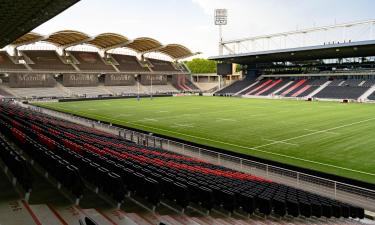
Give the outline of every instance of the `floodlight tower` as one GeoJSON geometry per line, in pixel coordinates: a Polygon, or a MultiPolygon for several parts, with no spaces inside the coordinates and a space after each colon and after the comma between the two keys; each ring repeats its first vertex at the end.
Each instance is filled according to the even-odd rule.
{"type": "Polygon", "coordinates": [[[223,55],[223,42],[222,27],[223,25],[227,25],[227,9],[215,9],[214,17],[215,21],[215,25],[219,26],[219,55],[223,55]]]}

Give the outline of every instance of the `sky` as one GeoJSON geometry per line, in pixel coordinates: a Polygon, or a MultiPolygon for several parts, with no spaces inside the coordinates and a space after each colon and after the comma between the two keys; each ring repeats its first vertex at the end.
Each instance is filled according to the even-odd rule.
{"type": "Polygon", "coordinates": [[[95,35],[106,32],[118,33],[132,39],[139,37],[152,37],[164,44],[176,43],[185,45],[194,52],[202,52],[201,57],[206,57],[218,55],[218,45],[219,37],[218,28],[214,24],[213,13],[216,8],[228,8],[228,25],[223,28],[223,34],[224,40],[242,38],[274,33],[347,22],[375,19],[373,11],[375,4],[375,0],[82,0],[70,8],[38,27],[33,31],[46,34],[65,29],[79,30],[90,35],[95,35]]]}

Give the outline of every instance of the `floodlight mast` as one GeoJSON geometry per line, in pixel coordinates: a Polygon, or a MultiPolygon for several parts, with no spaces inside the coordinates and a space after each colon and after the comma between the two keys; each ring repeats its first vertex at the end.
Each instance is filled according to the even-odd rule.
{"type": "Polygon", "coordinates": [[[215,25],[219,26],[219,55],[223,55],[223,40],[222,27],[223,25],[227,25],[227,9],[215,9],[214,17],[215,23],[215,25]]]}

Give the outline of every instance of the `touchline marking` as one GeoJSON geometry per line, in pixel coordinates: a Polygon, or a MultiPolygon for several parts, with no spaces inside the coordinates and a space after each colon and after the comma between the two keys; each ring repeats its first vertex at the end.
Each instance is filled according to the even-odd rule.
{"type": "Polygon", "coordinates": [[[180,124],[176,123],[172,126],[170,127],[194,127],[194,125],[192,124],[180,124]]]}
{"type": "Polygon", "coordinates": [[[285,144],[289,145],[300,146],[298,144],[286,142],[284,141],[280,141],[271,139],[267,139],[263,138],[263,140],[270,141],[272,142],[285,144]]]}
{"type": "Polygon", "coordinates": [[[159,120],[152,118],[145,118],[138,121],[149,121],[156,122],[159,120]]]}
{"type": "MultiPolygon", "coordinates": [[[[375,118],[370,118],[365,120],[359,121],[352,123],[339,126],[327,129],[314,132],[307,134],[302,135],[291,138],[285,139],[280,141],[288,141],[298,139],[300,138],[309,136],[324,132],[329,132],[333,130],[336,130],[342,128],[347,127],[358,124],[364,123],[370,121],[375,120],[375,118]]],[[[256,149],[268,146],[275,144],[276,143],[268,143],[270,144],[266,144],[254,147],[256,149]]]]}
{"type": "Polygon", "coordinates": [[[339,135],[340,134],[336,132],[322,131],[311,129],[304,129],[304,130],[312,132],[324,133],[329,134],[339,135]]]}
{"type": "MultiPolygon", "coordinates": [[[[375,174],[357,170],[347,168],[333,165],[314,161],[300,158],[292,156],[267,151],[258,149],[259,147],[263,147],[263,145],[257,147],[253,147],[243,146],[235,144],[211,139],[182,133],[180,132],[163,129],[137,123],[125,121],[114,119],[111,120],[116,121],[120,123],[132,124],[141,127],[145,127],[145,128],[157,130],[169,133],[176,134],[197,139],[199,139],[218,143],[241,148],[260,152],[264,153],[278,156],[302,161],[314,164],[330,167],[357,173],[373,176],[375,176],[375,174]]],[[[364,120],[354,123],[344,125],[326,130],[327,131],[353,125],[370,121],[375,120],[375,117],[370,119],[364,120]]],[[[95,114],[91,114],[84,112],[76,111],[76,113],[86,116],[91,116],[95,117],[102,118],[107,121],[109,119],[107,117],[95,114]]],[[[290,138],[290,140],[308,136],[315,134],[314,132],[310,134],[302,135],[294,138],[290,138]]],[[[59,107],[55,106],[54,109],[60,109],[64,113],[66,109],[59,107]]],[[[288,141],[288,139],[282,141],[288,141]]]]}
{"type": "Polygon", "coordinates": [[[238,120],[227,118],[218,118],[217,121],[226,121],[235,122],[238,120]]]}

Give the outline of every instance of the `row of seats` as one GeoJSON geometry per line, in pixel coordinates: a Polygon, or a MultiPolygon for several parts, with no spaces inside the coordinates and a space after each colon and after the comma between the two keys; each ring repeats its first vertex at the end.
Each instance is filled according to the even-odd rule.
{"type": "Polygon", "coordinates": [[[215,93],[216,95],[227,94],[233,95],[234,94],[242,90],[252,84],[255,81],[252,79],[242,79],[244,80],[239,80],[234,82],[230,85],[220,90],[215,93]]]}
{"type": "MultiPolygon", "coordinates": [[[[279,215],[329,217],[364,218],[364,209],[334,200],[257,177],[205,162],[201,160],[169,152],[162,149],[140,146],[115,136],[98,131],[92,128],[84,127],[38,113],[13,105],[4,103],[0,105],[1,115],[0,119],[9,126],[25,134],[27,143],[32,143],[37,139],[40,144],[34,143],[30,149],[35,149],[29,155],[41,154],[54,155],[44,161],[53,161],[57,157],[57,164],[64,160],[74,167],[74,174],[78,174],[84,179],[93,184],[120,202],[126,192],[144,199],[154,206],[162,200],[171,201],[183,208],[193,203],[198,204],[209,210],[213,208],[222,208],[230,212],[241,209],[249,213],[258,212],[267,215],[273,213],[279,215]]],[[[75,182],[79,182],[79,178],[75,176],[75,182]]]]}
{"type": "MultiPolygon", "coordinates": [[[[286,79],[265,79],[256,82],[254,81],[250,82],[244,78],[244,80],[235,82],[227,87],[215,93],[217,95],[232,94],[242,90],[241,95],[254,95],[267,96],[272,94],[277,95],[281,95],[287,97],[305,97],[310,95],[322,85],[329,81],[325,79],[299,80],[292,81],[292,80],[288,78],[286,79]]],[[[362,81],[364,80],[350,79],[346,80],[338,79],[330,82],[328,86],[314,96],[320,98],[345,99],[356,99],[366,92],[369,88],[375,84],[373,80],[362,81]]]]}
{"type": "Polygon", "coordinates": [[[314,96],[314,97],[318,98],[335,99],[357,99],[365,93],[369,88],[367,87],[353,86],[355,87],[347,86],[327,86],[321,91],[314,96]]]}
{"type": "MultiPolygon", "coordinates": [[[[9,169],[18,181],[26,191],[30,190],[32,187],[33,181],[33,177],[30,171],[29,165],[28,164],[24,157],[16,151],[1,137],[0,138],[0,157],[1,159],[9,169]]],[[[14,133],[16,134],[14,135],[20,135],[18,134],[14,133]]]]}
{"type": "MultiPolygon", "coordinates": [[[[107,95],[112,94],[112,95],[135,94],[139,93],[147,95],[151,93],[151,86],[141,85],[122,86],[105,86],[101,85],[93,87],[64,87],[58,86],[54,87],[32,88],[11,88],[6,85],[2,84],[0,87],[0,96],[7,97],[25,97],[29,98],[36,97],[56,97],[63,98],[61,97],[80,96],[86,96],[95,97],[101,95],[107,95]],[[8,92],[11,90],[12,94],[8,92]]],[[[152,85],[152,93],[177,93],[180,91],[170,84],[165,85],[152,85]]]]}
{"type": "MultiPolygon", "coordinates": [[[[116,54],[109,54],[114,60],[112,65],[111,61],[105,62],[103,58],[96,52],[68,51],[71,56],[67,56],[72,64],[64,62],[62,58],[58,56],[57,52],[52,50],[23,50],[21,53],[32,70],[45,71],[75,71],[76,67],[81,71],[87,71],[114,72],[116,71],[115,66],[119,71],[126,72],[151,72],[147,67],[143,67],[135,56],[116,54]]],[[[175,68],[172,62],[148,58],[146,59],[151,63],[153,71],[166,72],[188,72],[184,68],[184,66],[178,65],[179,69],[175,68]]],[[[7,71],[27,71],[28,69],[24,64],[16,64],[5,51],[0,51],[0,70],[7,71]]]]}

